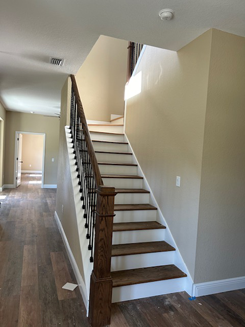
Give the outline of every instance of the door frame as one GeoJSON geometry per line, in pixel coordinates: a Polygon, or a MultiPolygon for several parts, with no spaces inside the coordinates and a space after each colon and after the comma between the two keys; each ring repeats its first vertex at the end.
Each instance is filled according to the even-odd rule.
{"type": "Polygon", "coordinates": [[[16,177],[17,177],[16,173],[17,169],[17,162],[16,158],[18,157],[18,144],[17,142],[18,134],[28,134],[39,135],[43,135],[43,148],[42,165],[42,177],[41,188],[45,187],[44,186],[44,173],[45,169],[44,165],[45,161],[45,154],[46,138],[46,134],[44,133],[26,132],[20,131],[16,131],[15,134],[15,148],[14,165],[14,185],[15,189],[17,186],[17,182],[16,177]]]}

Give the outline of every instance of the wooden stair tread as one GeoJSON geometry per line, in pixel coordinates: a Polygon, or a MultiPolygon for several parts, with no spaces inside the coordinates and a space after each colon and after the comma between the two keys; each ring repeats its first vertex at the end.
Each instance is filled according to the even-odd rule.
{"type": "Polygon", "coordinates": [[[112,245],[112,256],[120,256],[131,255],[147,253],[166,252],[167,251],[175,251],[175,248],[170,245],[164,241],[158,241],[156,242],[150,242],[136,243],[120,244],[112,245]]]}
{"type": "Polygon", "coordinates": [[[132,153],[128,152],[122,152],[108,151],[104,151],[96,150],[95,153],[99,153],[112,154],[128,155],[132,155],[132,153]]]}
{"type": "Polygon", "coordinates": [[[98,162],[98,165],[106,165],[121,166],[132,166],[136,167],[138,166],[137,164],[129,163],[122,163],[106,162],[98,162]]]}
{"type": "Polygon", "coordinates": [[[129,143],[125,142],[121,142],[113,141],[108,141],[96,140],[92,140],[93,143],[99,143],[114,144],[121,144],[126,145],[129,143]]]}
{"type": "Polygon", "coordinates": [[[88,131],[91,133],[104,134],[119,135],[126,135],[123,133],[117,133],[109,132],[95,131],[88,131]]]}
{"type": "Polygon", "coordinates": [[[148,194],[151,193],[147,190],[143,189],[139,189],[123,188],[116,188],[115,191],[117,193],[123,194],[127,194],[134,193],[134,194],[141,193],[146,193],[148,194]]]}
{"type": "Polygon", "coordinates": [[[161,229],[166,229],[166,227],[155,221],[151,221],[147,222],[137,222],[119,223],[114,223],[113,226],[113,232],[127,231],[142,230],[161,229]]]}
{"type": "Polygon", "coordinates": [[[186,277],[187,275],[182,271],[174,265],[166,265],[164,266],[160,266],[144,268],[132,269],[128,270],[118,271],[111,272],[113,283],[113,287],[116,287],[136,284],[152,282],[171,279],[186,277]]]}
{"type": "Polygon", "coordinates": [[[142,210],[157,210],[157,208],[149,204],[114,204],[114,211],[125,211],[142,210]]]}

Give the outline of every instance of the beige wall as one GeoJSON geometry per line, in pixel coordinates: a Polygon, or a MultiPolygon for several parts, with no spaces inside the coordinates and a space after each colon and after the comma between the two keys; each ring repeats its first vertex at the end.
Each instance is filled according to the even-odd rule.
{"type": "Polygon", "coordinates": [[[137,157],[164,216],[168,224],[192,277],[194,277],[196,250],[196,239],[198,222],[199,196],[202,159],[202,151],[204,132],[204,121],[205,117],[211,40],[211,30],[181,49],[178,53],[166,50],[151,47],[147,47],[137,71],[142,71],[142,90],[140,94],[127,101],[126,131],[137,157]],[[175,186],[176,176],[181,176],[181,188],[175,186]]]}
{"type": "Polygon", "coordinates": [[[92,49],[76,76],[78,86],[82,102],[84,107],[86,118],[93,120],[110,121],[110,114],[123,114],[124,108],[124,89],[126,81],[127,51],[128,42],[126,41],[104,36],[100,36],[100,37],[92,49]]]}
{"type": "Polygon", "coordinates": [[[44,180],[44,184],[57,184],[58,151],[59,141],[59,118],[40,116],[42,115],[29,114],[14,112],[6,111],[6,121],[5,164],[5,177],[4,184],[14,184],[14,162],[15,140],[15,131],[38,133],[45,133],[46,138],[45,140],[46,144],[45,145],[44,180]],[[52,162],[52,158],[54,158],[54,162],[52,162]]]}
{"type": "Polygon", "coordinates": [[[202,179],[200,197],[200,208],[198,232],[196,267],[195,282],[201,282],[245,276],[245,262],[244,258],[245,240],[245,59],[245,38],[239,37],[213,29],[208,95],[203,157],[202,179]]]}
{"type": "Polygon", "coordinates": [[[0,188],[4,187],[3,186],[4,174],[4,154],[5,136],[5,121],[6,113],[5,109],[0,102],[0,188]]]}
{"type": "Polygon", "coordinates": [[[23,160],[22,167],[22,171],[25,170],[38,171],[42,171],[43,152],[44,142],[44,135],[27,134],[23,133],[25,134],[22,134],[22,162],[23,160]]]}

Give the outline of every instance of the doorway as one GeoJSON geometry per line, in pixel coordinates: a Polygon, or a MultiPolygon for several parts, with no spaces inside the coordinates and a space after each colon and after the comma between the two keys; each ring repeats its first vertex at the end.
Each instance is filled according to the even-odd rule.
{"type": "Polygon", "coordinates": [[[42,189],[44,182],[44,171],[45,149],[45,133],[39,133],[23,132],[17,131],[15,138],[15,172],[14,176],[15,180],[15,187],[18,187],[21,183],[21,174],[28,174],[32,177],[42,177],[40,182],[42,189]]]}

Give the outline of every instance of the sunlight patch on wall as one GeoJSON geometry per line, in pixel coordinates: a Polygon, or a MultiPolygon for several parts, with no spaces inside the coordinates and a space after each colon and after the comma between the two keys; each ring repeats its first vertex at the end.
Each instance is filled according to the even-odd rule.
{"type": "Polygon", "coordinates": [[[142,72],[140,72],[134,76],[131,77],[129,82],[125,87],[125,95],[124,99],[127,100],[135,96],[136,95],[141,93],[142,81],[142,72]]]}

